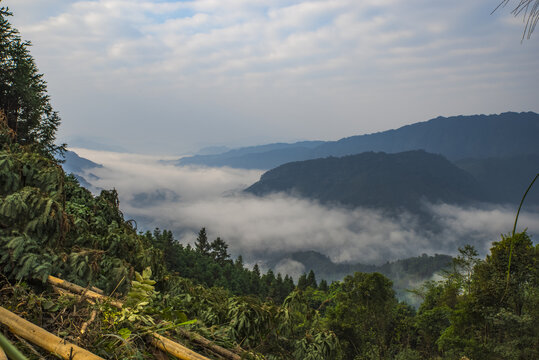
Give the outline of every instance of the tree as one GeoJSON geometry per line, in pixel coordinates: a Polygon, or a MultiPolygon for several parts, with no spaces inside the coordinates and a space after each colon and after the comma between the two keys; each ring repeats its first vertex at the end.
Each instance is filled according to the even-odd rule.
{"type": "Polygon", "coordinates": [[[391,281],[379,273],[357,273],[346,276],[335,292],[335,297],[327,311],[329,328],[337,335],[343,347],[345,359],[381,358],[388,358],[393,331],[393,310],[397,304],[391,281]]]}
{"type": "Polygon", "coordinates": [[[210,252],[215,261],[219,262],[220,264],[224,264],[229,258],[230,256],[227,251],[228,249],[228,244],[223,240],[219,237],[217,237],[210,245],[210,252]]]}
{"type": "Polygon", "coordinates": [[[471,285],[474,268],[479,262],[478,253],[476,249],[471,245],[466,245],[462,248],[458,248],[459,254],[452,262],[453,268],[453,272],[448,273],[448,278],[452,278],[457,281],[457,287],[462,288],[465,294],[470,294],[471,290],[471,285]]]}
{"type": "Polygon", "coordinates": [[[314,289],[318,288],[317,287],[317,284],[314,272],[315,271],[311,270],[310,271],[307,276],[307,286],[311,287],[314,289]]]}
{"type": "Polygon", "coordinates": [[[206,230],[204,226],[200,231],[199,230],[198,236],[195,242],[195,248],[197,252],[203,255],[209,255],[210,253],[211,246],[207,238],[206,230]]]}
{"type": "Polygon", "coordinates": [[[329,288],[327,281],[324,279],[322,279],[319,284],[318,289],[322,291],[326,292],[330,289],[329,288]]]}
{"type": "Polygon", "coordinates": [[[486,307],[498,308],[506,307],[520,317],[526,300],[531,289],[539,287],[539,253],[527,233],[523,232],[510,236],[502,236],[501,242],[494,242],[491,251],[484,262],[479,263],[476,267],[473,278],[472,287],[479,301],[486,307]],[[507,277],[507,272],[511,247],[513,247],[510,272],[510,277],[507,277]]]}
{"type": "Polygon", "coordinates": [[[65,151],[65,145],[58,146],[54,144],[60,120],[58,113],[52,109],[47,91],[46,83],[43,79],[43,74],[39,73],[36,65],[28,49],[32,43],[22,40],[17,29],[12,27],[7,18],[13,15],[3,6],[0,10],[0,107],[6,118],[7,127],[14,133],[14,141],[19,144],[32,146],[42,153],[51,156],[55,153],[65,151]]]}
{"type": "Polygon", "coordinates": [[[307,280],[307,275],[304,273],[299,277],[298,281],[297,286],[299,290],[304,290],[306,289],[308,285],[307,280]]]}

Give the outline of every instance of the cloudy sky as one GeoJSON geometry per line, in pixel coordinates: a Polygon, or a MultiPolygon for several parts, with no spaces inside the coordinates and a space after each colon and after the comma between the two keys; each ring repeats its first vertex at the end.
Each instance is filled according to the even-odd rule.
{"type": "Polygon", "coordinates": [[[539,34],[521,44],[523,21],[512,17],[509,6],[490,15],[500,0],[461,0],[443,1],[421,0],[208,0],[186,1],[146,0],[105,0],[85,1],[63,0],[3,0],[14,13],[13,22],[25,39],[33,41],[32,53],[48,84],[53,103],[63,118],[60,136],[75,145],[91,140],[141,153],[180,154],[211,145],[235,146],[308,139],[331,139],[389,129],[439,116],[514,111],[539,111],[536,92],[539,75],[539,34]]]}

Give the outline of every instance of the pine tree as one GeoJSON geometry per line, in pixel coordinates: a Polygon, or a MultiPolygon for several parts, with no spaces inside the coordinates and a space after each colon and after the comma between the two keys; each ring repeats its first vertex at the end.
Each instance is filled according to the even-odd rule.
{"type": "Polygon", "coordinates": [[[31,145],[43,154],[51,156],[56,152],[61,152],[65,150],[65,146],[58,146],[54,144],[60,120],[58,113],[52,109],[47,91],[46,83],[43,79],[43,75],[39,73],[36,65],[28,49],[32,44],[27,41],[23,41],[20,36],[18,30],[12,27],[7,18],[13,15],[3,6],[0,10],[0,109],[5,115],[7,125],[14,135],[15,142],[24,145],[31,145]]]}
{"type": "Polygon", "coordinates": [[[307,287],[311,287],[314,289],[318,288],[317,287],[317,284],[314,272],[315,271],[311,270],[310,271],[307,276],[306,283],[307,287]]]}
{"type": "Polygon", "coordinates": [[[324,279],[322,279],[319,284],[318,289],[322,291],[328,291],[329,289],[327,281],[324,279]]]}
{"type": "Polygon", "coordinates": [[[235,262],[235,266],[241,269],[245,268],[244,267],[243,259],[242,255],[239,255],[236,260],[235,262]]]}
{"type": "Polygon", "coordinates": [[[308,285],[307,280],[307,275],[304,273],[299,277],[297,286],[299,290],[304,290],[306,289],[308,285]]]}
{"type": "Polygon", "coordinates": [[[210,253],[214,260],[220,263],[220,264],[224,264],[228,259],[229,261],[230,256],[227,251],[228,247],[228,244],[223,240],[219,237],[217,237],[210,245],[210,253]]]}
{"type": "Polygon", "coordinates": [[[295,287],[292,277],[291,277],[287,274],[284,279],[283,282],[283,284],[286,290],[287,295],[288,294],[293,291],[295,287]]]}
{"type": "Polygon", "coordinates": [[[195,244],[195,248],[197,252],[203,255],[209,255],[210,253],[211,246],[207,238],[206,229],[203,227],[199,232],[195,244]]]}

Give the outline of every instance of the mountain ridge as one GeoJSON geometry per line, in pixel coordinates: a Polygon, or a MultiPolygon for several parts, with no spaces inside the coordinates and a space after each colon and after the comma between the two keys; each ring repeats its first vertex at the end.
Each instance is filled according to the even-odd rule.
{"type": "Polygon", "coordinates": [[[183,158],[178,161],[177,165],[225,166],[252,169],[269,169],[291,161],[306,160],[330,156],[340,156],[351,155],[369,151],[380,151],[392,153],[414,150],[424,150],[428,152],[443,155],[451,160],[470,158],[483,158],[532,154],[539,154],[539,144],[536,139],[539,138],[539,114],[532,112],[506,112],[501,114],[481,115],[462,115],[436,118],[403,126],[399,128],[368,134],[346,137],[336,141],[309,141],[290,144],[280,143],[249,147],[232,150],[222,154],[205,156],[201,155],[183,158]]]}

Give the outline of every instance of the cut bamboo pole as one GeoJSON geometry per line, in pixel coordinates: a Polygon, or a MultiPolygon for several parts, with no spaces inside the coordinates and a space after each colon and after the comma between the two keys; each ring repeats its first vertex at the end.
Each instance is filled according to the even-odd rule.
{"type": "Polygon", "coordinates": [[[37,345],[46,350],[67,360],[103,360],[102,358],[95,355],[88,351],[73,344],[69,343],[58,337],[46,331],[26,320],[18,316],[4,308],[0,306],[0,323],[5,325],[15,334],[37,345]]]}
{"type": "Polygon", "coordinates": [[[230,351],[215,344],[209,340],[197,334],[192,333],[187,331],[183,329],[178,329],[179,333],[184,337],[198,344],[211,350],[219,355],[229,359],[236,360],[241,360],[242,357],[230,351]]]}
{"type": "Polygon", "coordinates": [[[48,276],[48,282],[53,285],[60,287],[85,296],[89,298],[96,299],[105,300],[109,301],[111,305],[120,308],[123,306],[122,302],[113,299],[100,294],[94,291],[86,289],[80,286],[53,276],[48,276]]]}
{"type": "MultiPolygon", "coordinates": [[[[120,308],[124,305],[122,302],[112,299],[108,297],[86,289],[80,286],[58,278],[49,275],[48,280],[52,285],[74,292],[88,296],[94,299],[99,299],[109,301],[111,305],[120,308]]],[[[206,348],[219,355],[231,360],[241,360],[242,357],[220,346],[201,336],[182,329],[178,330],[182,336],[196,343],[201,346],[206,348]]],[[[180,346],[190,351],[190,350],[176,343],[176,345],[180,346]]],[[[165,339],[166,339],[160,335],[153,333],[165,339]]],[[[168,341],[172,342],[172,341],[167,339],[168,341]]],[[[171,353],[171,355],[177,356],[175,355],[171,353]]]]}
{"type": "Polygon", "coordinates": [[[156,333],[151,333],[151,343],[158,348],[182,360],[209,360],[208,358],[201,355],[167,338],[156,333]]]}

